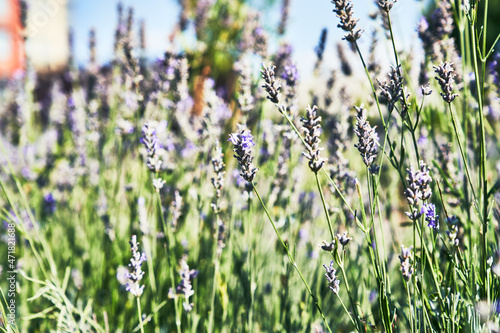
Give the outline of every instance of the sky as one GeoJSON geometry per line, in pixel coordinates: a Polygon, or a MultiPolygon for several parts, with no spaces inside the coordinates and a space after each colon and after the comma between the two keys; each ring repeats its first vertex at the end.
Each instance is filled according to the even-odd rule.
{"type": "MultiPolygon", "coordinates": [[[[325,62],[330,57],[336,57],[334,52],[336,43],[341,41],[343,33],[337,26],[339,20],[332,11],[334,5],[328,0],[291,0],[291,7],[285,40],[291,43],[294,48],[294,58],[300,71],[308,72],[312,70],[315,59],[314,49],[317,44],[322,28],[328,28],[328,38],[325,53],[325,62]]],[[[73,28],[75,57],[78,64],[85,64],[89,59],[88,44],[88,32],[93,26],[96,30],[97,42],[97,57],[99,62],[108,62],[112,57],[114,28],[117,21],[116,5],[118,1],[110,0],[70,0],[69,24],[73,28]]],[[[136,21],[144,19],[146,23],[146,31],[147,53],[148,58],[153,59],[161,56],[167,45],[167,36],[172,30],[177,21],[180,9],[177,0],[123,0],[124,7],[133,6],[135,10],[135,17],[136,21]]],[[[406,49],[417,41],[415,29],[425,2],[413,0],[401,0],[392,8],[391,15],[394,23],[397,45],[406,49]]],[[[360,19],[358,26],[366,32],[360,43],[362,50],[368,47],[373,22],[368,17],[369,13],[375,11],[376,7],[373,0],[353,0],[354,16],[360,19]]],[[[279,20],[281,4],[281,0],[276,0],[272,10],[266,10],[263,16],[264,24],[273,28],[277,26],[279,20]]],[[[379,52],[380,59],[383,63],[388,50],[386,44],[379,52]]],[[[271,52],[277,47],[277,42],[270,42],[271,52]]],[[[258,8],[258,0],[251,3],[258,8]]]]}

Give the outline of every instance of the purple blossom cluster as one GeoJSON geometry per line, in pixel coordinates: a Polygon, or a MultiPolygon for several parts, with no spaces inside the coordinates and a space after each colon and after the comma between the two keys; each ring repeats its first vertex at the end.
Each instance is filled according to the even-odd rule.
{"type": "Polygon", "coordinates": [[[450,103],[459,95],[453,93],[454,85],[453,87],[455,75],[453,67],[453,63],[444,62],[438,66],[434,66],[435,71],[437,75],[435,78],[438,82],[442,89],[441,95],[444,101],[450,103]]]}
{"type": "Polygon", "coordinates": [[[436,214],[436,206],[432,203],[425,203],[422,207],[421,214],[424,215],[425,213],[425,219],[428,223],[428,227],[435,229],[439,229],[439,223],[438,219],[439,215],[436,214]]]}
{"type": "Polygon", "coordinates": [[[362,158],[364,163],[370,170],[372,174],[378,173],[378,166],[374,162],[377,155],[378,136],[375,130],[375,127],[371,127],[367,119],[366,113],[364,108],[362,106],[358,107],[355,107],[357,112],[356,120],[357,118],[356,126],[354,132],[359,139],[358,144],[354,145],[358,150],[362,158]]]}
{"type": "Polygon", "coordinates": [[[354,11],[353,6],[349,0],[332,0],[331,2],[335,5],[335,9],[333,11],[337,16],[340,20],[340,24],[337,26],[348,33],[342,38],[350,42],[356,42],[360,38],[362,33],[361,29],[356,29],[356,26],[359,19],[355,19],[353,16],[354,11]]]}
{"type": "Polygon", "coordinates": [[[184,310],[189,313],[193,308],[194,304],[189,301],[190,297],[194,295],[194,291],[192,285],[192,280],[198,276],[199,271],[190,268],[186,261],[186,258],[183,258],[180,262],[181,270],[180,268],[179,274],[181,277],[180,283],[176,286],[175,291],[172,289],[170,289],[168,294],[169,298],[175,298],[179,296],[183,296],[185,301],[183,303],[184,310]]]}
{"type": "Polygon", "coordinates": [[[140,297],[144,290],[144,285],[141,286],[140,283],[144,275],[141,266],[144,261],[146,261],[146,257],[145,253],[140,253],[138,247],[137,236],[133,235],[130,243],[132,254],[131,260],[129,265],[130,269],[126,276],[129,280],[126,285],[126,290],[136,297],[140,297]]]}
{"type": "Polygon", "coordinates": [[[405,248],[404,245],[401,245],[401,253],[399,256],[401,266],[400,269],[402,273],[403,278],[408,282],[411,278],[414,272],[414,269],[411,261],[412,259],[412,248],[414,247],[410,246],[409,248],[405,248]]]}
{"type": "Polygon", "coordinates": [[[325,276],[327,280],[329,289],[335,294],[338,295],[338,294],[340,290],[340,281],[337,277],[336,275],[336,271],[333,267],[335,261],[331,261],[329,266],[323,265],[326,271],[325,276]]]}
{"type": "Polygon", "coordinates": [[[405,213],[411,220],[415,221],[423,215],[425,215],[429,227],[436,229],[440,226],[437,220],[438,216],[436,213],[436,208],[434,204],[427,202],[432,197],[432,191],[429,184],[433,181],[430,175],[429,169],[423,161],[420,161],[420,168],[416,170],[411,166],[407,170],[407,179],[408,185],[404,192],[404,194],[410,207],[410,211],[405,213]],[[420,202],[423,202],[421,209],[418,209],[420,202]]]}
{"type": "Polygon", "coordinates": [[[489,67],[491,77],[492,75],[493,82],[497,89],[497,93],[500,94],[500,53],[496,53],[493,57],[492,62],[491,60],[489,67]]]}
{"type": "Polygon", "coordinates": [[[159,146],[155,128],[151,124],[147,123],[142,127],[142,136],[141,141],[145,147],[147,152],[146,164],[149,169],[154,172],[158,172],[161,170],[162,162],[159,157],[157,153],[159,146]]]}
{"type": "Polygon", "coordinates": [[[316,173],[324,166],[325,160],[320,157],[320,152],[323,148],[318,147],[321,140],[319,139],[321,128],[321,117],[317,115],[317,108],[315,105],[311,108],[309,105],[306,110],[306,117],[301,119],[303,126],[302,130],[305,132],[305,137],[304,139],[307,145],[306,146],[307,151],[302,154],[309,160],[308,164],[311,170],[316,173]]]}
{"type": "Polygon", "coordinates": [[[252,153],[252,147],[256,145],[253,141],[253,137],[249,129],[244,129],[239,132],[230,134],[228,139],[234,146],[234,156],[237,160],[242,170],[241,170],[240,174],[247,182],[251,183],[253,180],[258,170],[257,168],[253,168],[252,163],[253,158],[252,153]]]}

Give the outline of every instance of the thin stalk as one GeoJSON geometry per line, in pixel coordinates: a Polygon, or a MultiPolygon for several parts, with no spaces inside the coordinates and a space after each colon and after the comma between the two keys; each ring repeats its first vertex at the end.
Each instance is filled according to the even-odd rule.
{"type": "MultiPolygon", "coordinates": [[[[423,326],[422,332],[426,332],[426,323],[424,319],[424,313],[425,309],[424,300],[424,272],[425,268],[424,251],[426,255],[427,253],[428,252],[424,250],[424,245],[423,247],[424,241],[423,242],[424,235],[423,231],[424,229],[423,224],[424,218],[422,217],[421,216],[420,220],[422,232],[420,234],[420,245],[421,249],[420,264],[420,277],[421,281],[420,288],[420,294],[422,305],[422,314],[421,323],[423,326]]],[[[414,222],[417,223],[418,221],[414,222]]]]}
{"type": "Polygon", "coordinates": [[[408,299],[409,307],[409,312],[411,331],[413,333],[414,331],[414,323],[413,316],[412,311],[413,313],[411,297],[410,294],[409,287],[408,283],[405,282],[406,290],[408,299]]]}
{"type": "Polygon", "coordinates": [[[334,234],[330,218],[328,210],[326,203],[321,186],[318,176],[317,172],[314,173],[318,189],[322,202],[328,225],[332,241],[334,238],[334,234]]]}
{"type": "MultiPolygon", "coordinates": [[[[170,229],[167,225],[163,214],[163,210],[161,202],[161,197],[158,191],[157,196],[158,207],[161,218],[162,224],[166,238],[167,246],[167,262],[169,267],[169,271],[171,280],[171,286],[172,290],[175,290],[175,283],[173,270],[172,249],[171,243],[173,240],[173,236],[170,229]]],[[[174,297],[174,305],[177,333],[182,333],[181,326],[181,322],[180,313],[178,307],[178,299],[174,297]]]]}
{"type": "Polygon", "coordinates": [[[215,297],[217,285],[216,283],[217,279],[217,274],[219,270],[219,259],[217,251],[218,246],[219,230],[219,215],[217,212],[216,217],[216,234],[215,238],[214,261],[214,269],[212,289],[211,302],[211,309],[209,317],[208,332],[211,333],[213,332],[214,313],[215,301],[215,297]]]}
{"type": "Polygon", "coordinates": [[[356,327],[356,325],[352,317],[347,309],[340,296],[341,295],[336,294],[337,296],[337,297],[341,303],[341,304],[344,309],[344,310],[348,316],[352,324],[356,327]]]}
{"type": "MultiPolygon", "coordinates": [[[[429,263],[430,266],[431,264],[431,270],[432,279],[434,283],[438,293],[438,297],[441,303],[442,306],[443,304],[443,297],[441,291],[440,285],[435,271],[432,267],[432,261],[428,253],[430,251],[428,251],[426,243],[424,241],[423,246],[423,251],[424,251],[426,255],[426,259],[429,263]]],[[[417,223],[415,223],[417,226],[417,230],[420,236],[422,233],[422,231],[417,223]]]]}
{"type": "MultiPolygon", "coordinates": [[[[416,320],[417,316],[417,283],[416,272],[414,272],[412,280],[414,289],[413,298],[413,305],[415,321],[415,329],[417,329],[417,324],[416,320]]],[[[416,226],[417,222],[413,221],[413,244],[414,258],[414,262],[416,262],[416,234],[417,234],[416,230],[416,226]]],[[[412,212],[412,207],[410,204],[410,212],[412,212]]]]}
{"type": "MultiPolygon", "coordinates": [[[[377,265],[380,267],[381,265],[380,261],[380,256],[378,243],[378,239],[376,231],[376,229],[374,226],[374,216],[372,207],[374,206],[373,201],[371,190],[373,188],[371,183],[370,180],[370,173],[368,169],[368,167],[366,167],[366,173],[368,189],[370,208],[371,208],[370,213],[370,226],[373,227],[373,236],[375,244],[376,254],[375,256],[377,265]]],[[[382,274],[383,276],[383,271],[382,274]]]]}
{"type": "Polygon", "coordinates": [[[451,107],[451,103],[448,103],[449,110],[452,118],[452,123],[457,140],[461,154],[467,176],[472,193],[475,200],[477,203],[477,199],[472,182],[464,149],[459,135],[458,133],[458,129],[455,117],[451,107]]]}
{"type": "MultiPolygon", "coordinates": [[[[470,50],[469,25],[466,24],[463,11],[459,9],[457,10],[453,1],[452,4],[454,7],[458,17],[461,54],[463,55],[462,68],[462,72],[466,73],[470,67],[470,50]]],[[[464,146],[468,147],[468,125],[470,116],[468,110],[470,94],[469,88],[463,90],[462,116],[464,137],[464,146]]],[[[466,173],[463,176],[463,186],[464,196],[466,203],[467,217],[469,221],[471,212],[470,208],[471,206],[466,178],[466,173]]],[[[471,228],[467,228],[468,237],[471,239],[471,228]]],[[[465,81],[465,85],[468,86],[469,82],[465,81]]],[[[467,76],[463,78],[466,80],[467,76]]]]}
{"type": "MultiPolygon", "coordinates": [[[[255,284],[254,253],[255,249],[255,245],[253,241],[252,234],[252,228],[248,227],[245,231],[247,237],[250,244],[250,250],[248,255],[248,259],[250,283],[250,304],[248,314],[248,323],[249,331],[252,332],[253,330],[253,319],[254,297],[254,291],[253,287],[255,284]],[[248,234],[247,232],[248,229],[248,234]]],[[[251,201],[249,196],[248,208],[250,212],[250,205],[251,201]]],[[[247,216],[252,216],[252,214],[248,214],[247,216]]]]}
{"type": "MultiPolygon", "coordinates": [[[[483,225],[482,232],[480,236],[481,257],[480,264],[480,274],[483,286],[482,292],[483,296],[485,295],[486,271],[486,248],[487,218],[487,196],[486,161],[484,120],[483,107],[484,82],[485,66],[485,61],[481,57],[481,63],[482,77],[479,76],[477,53],[475,49],[479,50],[479,45],[476,40],[475,16],[472,21],[468,21],[471,27],[471,44],[473,48],[472,52],[473,58],[473,63],[476,80],[477,95],[480,126],[480,139],[479,143],[480,153],[480,161],[479,165],[480,177],[480,189],[483,194],[481,200],[482,216],[481,221],[483,225]]],[[[486,0],[485,3],[484,19],[483,32],[482,55],[484,55],[486,44],[486,37],[488,0],[486,0]]]]}
{"type": "Polygon", "coordinates": [[[420,160],[420,156],[419,154],[417,140],[415,134],[416,124],[415,127],[412,126],[411,121],[408,116],[408,119],[410,127],[410,132],[412,136],[412,139],[414,147],[417,160],[417,162],[418,164],[420,160]]]}
{"type": "Polygon", "coordinates": [[[142,317],[140,301],[140,297],[136,297],[137,305],[138,312],[140,325],[141,333],[145,333],[144,332],[142,317]]]}
{"type": "MultiPolygon", "coordinates": [[[[349,286],[344,267],[344,258],[343,258],[341,263],[337,263],[342,273],[342,274],[346,288],[347,293],[356,319],[356,323],[355,326],[358,332],[361,332],[361,324],[359,320],[359,317],[357,309],[354,301],[351,294],[351,290],[349,286]]],[[[346,311],[348,314],[347,310],[346,311]]],[[[344,257],[344,253],[343,256],[344,257]]]]}
{"type": "MultiPolygon", "coordinates": [[[[480,123],[481,129],[480,133],[481,139],[481,161],[483,201],[483,226],[481,243],[483,256],[481,262],[482,263],[481,270],[481,274],[484,285],[483,294],[485,290],[487,295],[489,297],[489,290],[486,284],[487,272],[487,248],[486,250],[488,223],[488,203],[487,172],[486,139],[483,108],[479,107],[480,117],[480,123]]],[[[489,0],[485,0],[483,32],[482,55],[485,56],[486,50],[487,25],[489,0]]],[[[480,96],[483,101],[484,91],[485,73],[486,59],[481,59],[482,69],[482,73],[480,81],[481,85],[480,96]]],[[[487,297],[487,301],[491,300],[487,297]]]]}
{"type": "Polygon", "coordinates": [[[380,202],[378,194],[378,184],[376,181],[375,176],[372,176],[373,195],[375,200],[374,199],[374,204],[376,204],[378,213],[379,221],[380,232],[381,232],[382,245],[383,265],[382,264],[384,280],[387,284],[387,287],[390,287],[389,278],[386,273],[387,260],[386,251],[385,247],[386,247],[384,232],[383,228],[382,213],[380,207],[380,202]]]}
{"type": "MultiPolygon", "coordinates": [[[[392,28],[392,24],[389,11],[388,13],[387,11],[387,18],[390,35],[392,47],[393,47],[394,57],[395,57],[396,65],[398,66],[400,65],[398,55],[396,48],[395,42],[394,40],[394,36],[392,28]]],[[[404,96],[403,97],[404,99],[404,96]]]]}
{"type": "Polygon", "coordinates": [[[286,251],[289,259],[295,269],[299,275],[303,283],[316,306],[316,307],[320,314],[322,318],[325,325],[330,333],[332,332],[326,319],[324,315],[320,305],[316,297],[309,286],[300,270],[297,265],[294,259],[287,246],[283,240],[273,220],[256,187],[254,183],[252,182],[253,189],[259,200],[271,224],[283,247],[286,251]]]}
{"type": "Polygon", "coordinates": [[[385,129],[387,129],[386,124],[386,123],[382,114],[381,108],[372,79],[371,79],[368,68],[365,62],[361,52],[358,46],[357,42],[354,42],[355,47],[359,56],[370,84],[372,91],[379,113],[382,123],[385,129]]]}

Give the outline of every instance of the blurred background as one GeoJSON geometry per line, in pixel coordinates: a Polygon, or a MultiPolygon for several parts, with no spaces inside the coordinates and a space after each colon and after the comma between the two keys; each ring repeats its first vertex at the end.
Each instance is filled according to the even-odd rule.
{"type": "MultiPolygon", "coordinates": [[[[117,1],[107,0],[33,0],[24,2],[16,0],[0,0],[0,76],[4,78],[12,76],[16,70],[21,69],[25,66],[25,53],[37,72],[52,73],[63,71],[69,65],[78,67],[86,65],[90,59],[89,44],[89,32],[95,28],[96,61],[101,65],[112,61],[115,30],[118,22],[117,1]],[[26,28],[22,34],[23,24],[26,28]]],[[[280,41],[287,41],[294,48],[294,58],[301,73],[312,73],[316,55],[314,50],[323,28],[329,29],[325,58],[335,58],[335,45],[342,36],[342,31],[336,28],[337,19],[332,11],[333,5],[327,0],[290,0],[287,27],[283,35],[278,37],[278,28],[284,1],[279,0],[263,1],[234,1],[235,7],[244,3],[258,11],[265,30],[275,33],[269,39],[269,50],[272,54],[279,46],[280,41]]],[[[192,22],[188,23],[183,33],[183,37],[177,45],[170,45],[169,38],[176,28],[182,9],[186,7],[196,8],[199,1],[171,0],[129,0],[121,2],[125,9],[130,7],[134,9],[134,20],[144,25],[145,59],[155,60],[171,47],[179,49],[193,49],[197,47],[195,27],[192,22]]],[[[393,12],[399,45],[404,49],[417,41],[416,28],[421,13],[429,5],[428,1],[403,1],[394,6],[393,12]]],[[[354,0],[355,15],[360,19],[359,26],[367,32],[374,30],[375,22],[368,17],[377,11],[373,0],[354,0]]],[[[382,46],[378,53],[382,63],[387,49],[382,46]]],[[[325,61],[332,66],[336,66],[337,61],[325,61]]],[[[370,41],[365,37],[365,44],[370,41]]]]}

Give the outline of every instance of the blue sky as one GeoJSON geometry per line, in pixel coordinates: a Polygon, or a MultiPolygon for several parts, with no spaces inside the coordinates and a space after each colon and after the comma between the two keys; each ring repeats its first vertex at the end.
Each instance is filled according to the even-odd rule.
{"type": "MultiPolygon", "coordinates": [[[[337,41],[341,41],[344,32],[337,28],[338,19],[332,11],[333,6],[329,0],[291,0],[291,9],[285,39],[293,45],[295,51],[294,59],[302,70],[308,71],[313,66],[314,58],[314,49],[317,44],[321,30],[325,27],[329,30],[327,46],[325,53],[325,60],[334,56],[334,48],[337,41]]],[[[108,0],[71,0],[70,5],[70,25],[73,29],[75,42],[75,58],[80,65],[88,61],[88,32],[91,27],[95,27],[97,36],[97,53],[99,62],[105,62],[110,60],[112,55],[114,30],[117,20],[116,5],[118,1],[108,0]]],[[[135,20],[145,19],[146,23],[147,56],[151,58],[160,57],[167,45],[167,36],[172,30],[177,20],[180,8],[176,0],[123,0],[124,7],[133,6],[135,10],[135,20]]],[[[416,35],[415,30],[424,2],[412,0],[400,0],[393,8],[391,13],[394,23],[398,45],[407,48],[416,42],[416,35]]],[[[360,18],[358,26],[366,31],[366,35],[361,41],[361,47],[367,47],[372,23],[368,17],[369,13],[376,10],[373,0],[353,0],[356,17],[360,18]]],[[[276,0],[273,9],[266,12],[264,18],[265,24],[275,27],[279,19],[281,0],[276,0]]],[[[380,51],[380,57],[384,58],[386,48],[380,51]]],[[[271,43],[272,48],[276,48],[277,43],[271,43]]]]}

